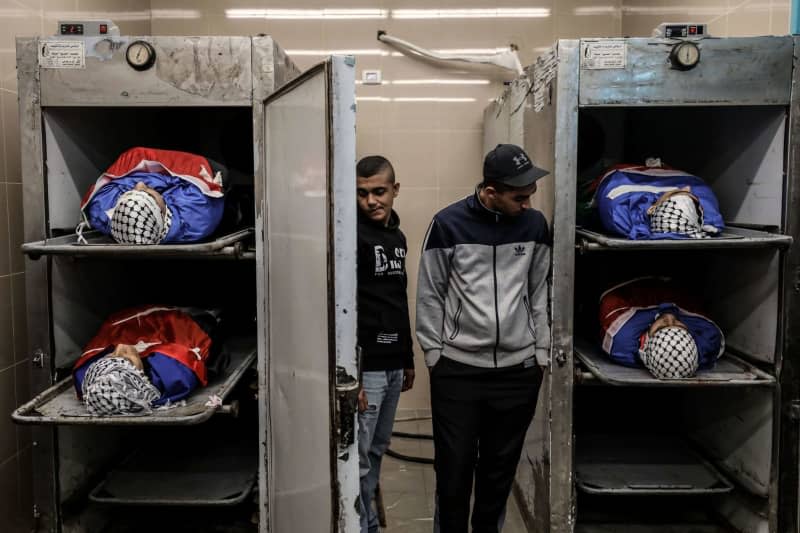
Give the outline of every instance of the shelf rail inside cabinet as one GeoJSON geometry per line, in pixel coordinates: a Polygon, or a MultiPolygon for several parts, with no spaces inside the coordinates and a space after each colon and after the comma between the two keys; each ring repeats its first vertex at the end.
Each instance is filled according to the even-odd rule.
{"type": "Polygon", "coordinates": [[[577,358],[588,369],[589,375],[579,374],[579,381],[587,384],[595,380],[606,385],[623,386],[668,387],[723,386],[774,386],[776,382],[774,377],[746,361],[729,353],[724,354],[713,367],[699,370],[690,378],[663,380],[657,379],[644,368],[629,367],[614,362],[603,352],[597,344],[577,337],[574,342],[574,351],[577,358]]]}
{"type": "Polygon", "coordinates": [[[720,236],[703,239],[676,239],[634,240],[619,236],[609,235],[584,228],[576,228],[576,246],[581,252],[602,251],[668,250],[766,248],[776,247],[781,248],[787,248],[792,244],[793,240],[791,236],[752,229],[740,226],[727,226],[720,236]]]}
{"type": "Polygon", "coordinates": [[[194,243],[142,245],[125,245],[116,243],[109,237],[97,231],[88,231],[83,234],[86,244],[78,243],[77,235],[73,234],[22,244],[22,251],[34,260],[44,255],[54,255],[101,258],[182,258],[222,257],[248,259],[256,256],[249,251],[247,240],[252,238],[254,231],[251,227],[218,236],[210,240],[194,243]]]}

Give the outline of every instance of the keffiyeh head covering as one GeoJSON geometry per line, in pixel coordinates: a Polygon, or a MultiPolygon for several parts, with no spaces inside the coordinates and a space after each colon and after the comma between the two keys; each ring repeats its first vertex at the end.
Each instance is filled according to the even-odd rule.
{"type": "Polygon", "coordinates": [[[90,414],[101,416],[129,414],[150,411],[152,403],[160,398],[161,394],[142,371],[138,369],[128,360],[117,357],[103,357],[92,364],[86,373],[82,387],[82,394],[84,402],[90,414]]]}
{"type": "Polygon", "coordinates": [[[647,211],[650,217],[650,228],[653,233],[675,233],[698,239],[709,237],[709,227],[704,226],[702,208],[696,198],[688,192],[679,191],[671,194],[660,200],[647,211]]]}
{"type": "Polygon", "coordinates": [[[678,327],[665,327],[660,329],[654,334],[649,336],[640,352],[640,357],[646,368],[658,379],[677,379],[691,377],[696,372],[699,362],[698,348],[693,338],[688,330],[678,327]]]}
{"type": "Polygon", "coordinates": [[[114,240],[121,244],[158,244],[165,238],[171,226],[172,215],[168,206],[164,214],[152,196],[145,191],[137,190],[131,190],[122,194],[117,201],[111,220],[111,232],[114,240]]]}

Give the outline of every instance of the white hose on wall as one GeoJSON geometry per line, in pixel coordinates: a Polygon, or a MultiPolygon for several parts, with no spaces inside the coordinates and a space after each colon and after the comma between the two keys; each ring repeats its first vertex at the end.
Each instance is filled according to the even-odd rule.
{"type": "Polygon", "coordinates": [[[513,47],[508,50],[493,54],[483,55],[455,54],[448,54],[440,53],[419,47],[407,41],[388,35],[383,31],[379,31],[377,36],[378,40],[396,48],[405,53],[410,52],[413,54],[432,60],[448,62],[454,61],[477,64],[491,65],[512,71],[516,75],[523,75],[523,69],[516,51],[513,47]]]}

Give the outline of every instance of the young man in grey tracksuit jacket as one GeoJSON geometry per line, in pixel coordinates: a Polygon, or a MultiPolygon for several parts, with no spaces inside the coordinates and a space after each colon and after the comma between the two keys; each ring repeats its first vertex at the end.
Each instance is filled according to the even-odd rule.
{"type": "Polygon", "coordinates": [[[467,533],[473,477],[475,481],[475,497],[471,523],[473,533],[497,533],[502,526],[505,509],[528,426],[534,414],[543,371],[549,360],[548,283],[551,238],[546,220],[540,212],[529,208],[529,198],[536,190],[536,180],[548,172],[535,167],[522,149],[513,145],[498,145],[484,160],[484,180],[473,195],[443,209],[433,219],[425,239],[418,278],[416,333],[430,371],[438,505],[438,525],[442,533],[467,533]]]}

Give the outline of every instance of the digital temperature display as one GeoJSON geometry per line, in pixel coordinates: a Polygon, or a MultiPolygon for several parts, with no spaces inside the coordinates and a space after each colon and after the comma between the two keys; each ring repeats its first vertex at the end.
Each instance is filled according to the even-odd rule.
{"type": "Polygon", "coordinates": [[[664,36],[667,38],[690,37],[699,37],[704,36],[705,30],[705,26],[701,24],[683,24],[679,25],[667,25],[665,28],[665,32],[664,36]]]}
{"type": "Polygon", "coordinates": [[[60,24],[60,35],[84,35],[84,24],[60,24]]]}

